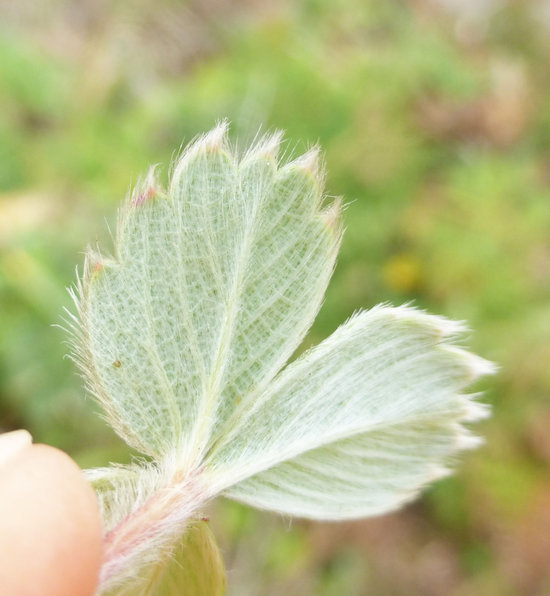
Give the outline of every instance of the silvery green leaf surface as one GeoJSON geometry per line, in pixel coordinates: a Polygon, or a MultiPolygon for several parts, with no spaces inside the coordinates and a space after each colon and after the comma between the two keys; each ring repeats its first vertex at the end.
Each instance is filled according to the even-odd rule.
{"type": "Polygon", "coordinates": [[[111,424],[128,443],[149,456],[160,457],[169,450],[177,450],[183,467],[199,461],[214,437],[221,434],[237,404],[244,405],[251,393],[265,387],[301,342],[319,308],[332,271],[340,236],[333,210],[323,211],[321,181],[316,175],[316,151],[280,168],[276,163],[277,135],[263,139],[239,161],[231,152],[226,143],[223,124],[186,150],[174,170],[168,191],[163,191],[151,175],[121,210],[114,256],[104,257],[90,253],[80,290],[79,311],[82,328],[77,354],[89,387],[104,407],[111,424]]]}
{"type": "Polygon", "coordinates": [[[456,452],[478,444],[464,424],[483,418],[487,411],[466,388],[479,377],[494,371],[491,364],[460,347],[463,325],[408,307],[379,306],[356,314],[323,342],[286,365],[305,336],[319,310],[341,240],[340,201],[327,201],[323,193],[323,172],[316,149],[287,164],[277,158],[280,135],[266,136],[240,156],[229,144],[224,123],[191,144],[178,159],[165,191],[152,171],[127,200],[120,213],[114,250],[110,256],[89,250],[83,275],[73,294],[78,312],[67,320],[73,333],[74,355],[92,394],[98,399],[115,431],[148,459],[131,465],[90,471],[104,515],[105,559],[101,576],[101,591],[117,590],[135,577],[143,577],[173,553],[181,536],[205,502],[220,493],[262,508],[310,518],[343,519],[373,515],[392,510],[414,497],[428,483],[446,474],[456,452]]]}
{"type": "Polygon", "coordinates": [[[346,519],[380,514],[396,508],[412,498],[428,483],[448,473],[445,465],[457,451],[478,445],[478,440],[462,425],[486,416],[486,409],[464,393],[466,387],[483,374],[492,373],[492,364],[450,343],[462,329],[459,324],[406,307],[395,308],[380,306],[356,315],[318,346],[307,352],[278,375],[268,389],[258,395],[252,408],[235,414],[231,432],[211,452],[208,467],[219,475],[220,486],[229,485],[226,495],[256,506],[298,516],[325,519],[346,519]]]}

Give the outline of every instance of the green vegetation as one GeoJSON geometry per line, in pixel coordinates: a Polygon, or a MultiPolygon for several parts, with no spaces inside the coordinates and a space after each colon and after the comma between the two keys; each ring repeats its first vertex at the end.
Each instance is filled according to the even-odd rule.
{"type": "Polygon", "coordinates": [[[550,589],[550,480],[549,398],[550,392],[550,80],[546,74],[550,39],[540,2],[499,2],[491,9],[451,14],[428,2],[301,1],[276,4],[174,2],[98,5],[90,0],[75,6],[56,0],[43,13],[12,6],[4,18],[0,46],[0,429],[27,427],[38,441],[59,445],[87,467],[130,458],[127,450],[98,416],[65,354],[64,333],[52,327],[70,301],[63,288],[73,282],[73,264],[87,239],[96,237],[108,245],[103,216],[113,212],[129,186],[153,162],[169,162],[173,148],[227,116],[232,122],[231,134],[246,146],[262,122],[265,130],[286,129],[290,154],[304,151],[304,138],[324,146],[329,174],[327,191],[346,196],[346,236],[327,298],[306,345],[322,340],[355,310],[386,300],[397,304],[410,301],[431,311],[467,321],[475,331],[468,343],[474,351],[501,364],[501,374],[483,385],[494,417],[478,426],[488,445],[465,459],[456,477],[440,482],[420,502],[399,514],[352,524],[327,525],[294,522],[290,538],[287,523],[231,503],[218,503],[212,516],[229,571],[229,583],[236,594],[372,594],[541,594],[550,589]]]}

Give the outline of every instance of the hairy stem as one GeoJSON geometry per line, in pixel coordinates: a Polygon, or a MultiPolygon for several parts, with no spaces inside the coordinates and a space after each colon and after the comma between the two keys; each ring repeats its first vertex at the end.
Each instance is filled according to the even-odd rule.
{"type": "Polygon", "coordinates": [[[157,490],[147,501],[124,518],[104,536],[104,559],[100,577],[99,593],[103,593],[133,577],[138,573],[142,574],[144,569],[161,561],[173,548],[176,541],[181,537],[192,518],[197,516],[198,509],[203,506],[208,497],[201,480],[200,470],[195,470],[181,478],[181,474],[174,476],[173,482],[157,490]]]}

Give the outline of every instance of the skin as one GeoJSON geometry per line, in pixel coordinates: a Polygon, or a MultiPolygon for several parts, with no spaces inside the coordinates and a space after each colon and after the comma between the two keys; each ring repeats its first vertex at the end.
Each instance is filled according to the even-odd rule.
{"type": "Polygon", "coordinates": [[[96,590],[102,554],[101,524],[98,506],[93,489],[86,481],[76,463],[62,451],[46,445],[32,445],[25,430],[0,436],[0,594],[23,596],[92,596],[96,590]]]}

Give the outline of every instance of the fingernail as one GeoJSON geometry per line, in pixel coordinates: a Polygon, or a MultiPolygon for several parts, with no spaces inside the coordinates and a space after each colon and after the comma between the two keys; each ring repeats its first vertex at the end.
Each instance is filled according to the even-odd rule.
{"type": "Polygon", "coordinates": [[[17,456],[18,453],[28,446],[32,444],[32,435],[26,430],[22,429],[14,431],[0,434],[0,467],[4,465],[12,459],[17,456]]]}

